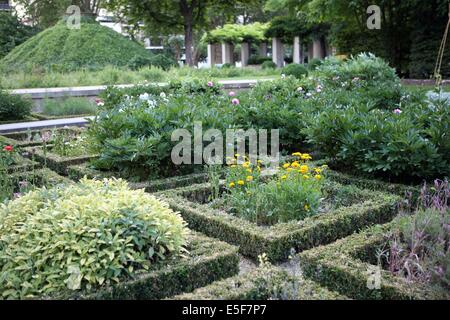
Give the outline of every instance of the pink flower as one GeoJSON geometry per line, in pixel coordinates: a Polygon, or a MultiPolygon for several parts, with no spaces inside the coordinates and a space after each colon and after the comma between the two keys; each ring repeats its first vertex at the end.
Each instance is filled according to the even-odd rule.
{"type": "Polygon", "coordinates": [[[240,103],[239,99],[235,98],[233,99],[231,100],[233,101],[231,101],[233,105],[239,105],[240,103]]]}
{"type": "Polygon", "coordinates": [[[396,114],[401,114],[402,112],[403,111],[399,109],[395,109],[393,112],[396,114]]]}
{"type": "Polygon", "coordinates": [[[234,91],[230,91],[229,94],[230,97],[236,96],[236,93],[234,91]]]}
{"type": "Polygon", "coordinates": [[[7,152],[12,152],[13,150],[13,146],[9,145],[7,146],[6,146],[2,149],[7,152]]]}
{"type": "Polygon", "coordinates": [[[214,85],[214,83],[210,81],[207,83],[208,88],[209,87],[213,87],[214,85]]]}

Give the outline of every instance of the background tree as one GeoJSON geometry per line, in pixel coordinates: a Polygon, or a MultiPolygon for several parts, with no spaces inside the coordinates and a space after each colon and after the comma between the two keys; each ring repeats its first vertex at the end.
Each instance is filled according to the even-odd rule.
{"type": "Polygon", "coordinates": [[[192,67],[196,62],[196,48],[203,33],[207,30],[213,29],[218,26],[236,20],[236,16],[252,3],[260,2],[263,0],[152,0],[108,0],[107,7],[119,14],[122,19],[127,20],[131,24],[136,24],[136,22],[144,22],[146,31],[153,34],[174,35],[178,33],[183,33],[185,46],[186,63],[192,67]]]}
{"type": "Polygon", "coordinates": [[[38,30],[29,26],[22,24],[18,18],[15,13],[4,12],[0,12],[0,59],[8,53],[15,47],[19,45],[24,42],[32,36],[38,32],[38,30]]]}
{"type": "Polygon", "coordinates": [[[19,5],[23,6],[26,14],[34,24],[42,28],[47,28],[57,23],[66,12],[68,7],[71,5],[75,5],[79,6],[83,14],[93,15],[97,15],[98,12],[105,0],[16,0],[15,2],[19,5]]]}

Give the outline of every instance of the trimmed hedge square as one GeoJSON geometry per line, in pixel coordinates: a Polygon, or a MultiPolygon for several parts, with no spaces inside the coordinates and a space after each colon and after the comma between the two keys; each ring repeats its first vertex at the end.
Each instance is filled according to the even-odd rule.
{"type": "Polygon", "coordinates": [[[356,177],[352,175],[332,170],[330,170],[328,175],[333,180],[345,185],[353,185],[362,188],[381,191],[396,194],[403,197],[406,193],[411,192],[413,196],[417,196],[420,192],[420,186],[408,185],[396,183],[389,183],[381,180],[371,179],[356,177]]]}
{"type": "Polygon", "coordinates": [[[49,147],[45,155],[44,150],[40,145],[35,147],[28,147],[24,149],[28,152],[28,157],[34,157],[34,159],[42,164],[46,164],[47,167],[53,170],[62,175],[67,176],[68,174],[68,166],[72,165],[84,163],[96,158],[98,156],[92,155],[87,155],[72,157],[64,157],[51,152],[51,147],[49,147]]]}
{"type": "MultiPolygon", "coordinates": [[[[40,136],[43,131],[50,131],[54,130],[57,132],[65,131],[66,132],[77,133],[81,133],[84,129],[77,127],[62,127],[64,128],[47,129],[26,131],[14,132],[9,133],[5,133],[0,136],[0,142],[3,142],[12,145],[16,147],[25,147],[38,146],[42,145],[42,141],[34,139],[35,135],[40,136]]],[[[52,143],[51,139],[48,143],[52,143]]]]}
{"type": "MultiPolygon", "coordinates": [[[[320,245],[327,244],[358,231],[367,226],[386,222],[391,220],[394,216],[400,197],[376,191],[353,188],[353,199],[347,205],[332,210],[325,214],[321,214],[298,221],[277,224],[272,226],[261,226],[238,217],[229,214],[224,211],[214,209],[204,203],[210,194],[211,186],[207,184],[201,184],[158,193],[157,195],[167,201],[175,211],[179,211],[191,229],[199,231],[211,236],[238,246],[242,254],[255,259],[261,254],[266,253],[271,262],[286,260],[293,250],[299,252],[320,245]]],[[[336,192],[344,186],[333,182],[330,187],[336,192]]]]}
{"type": "Polygon", "coordinates": [[[39,168],[41,169],[36,169],[32,171],[16,172],[10,175],[9,178],[18,183],[21,181],[32,181],[36,187],[53,186],[59,184],[71,184],[75,182],[54,172],[47,168],[39,168]]]}
{"type": "Polygon", "coordinates": [[[65,292],[50,298],[54,299],[107,300],[151,300],[160,299],[187,292],[191,292],[195,289],[219,280],[234,276],[239,272],[239,257],[237,248],[226,243],[215,240],[193,232],[189,237],[188,255],[180,260],[170,260],[156,265],[148,272],[139,276],[135,279],[92,292],[81,292],[74,294],[71,292],[65,292]]]}
{"type": "Polygon", "coordinates": [[[432,287],[416,283],[410,283],[389,273],[376,265],[376,251],[387,244],[386,236],[394,225],[395,220],[390,223],[371,227],[362,232],[340,240],[330,245],[319,247],[300,253],[299,258],[304,275],[320,284],[355,299],[386,299],[391,300],[416,299],[420,300],[439,299],[450,299],[450,292],[446,294],[432,287]],[[374,270],[380,270],[380,289],[370,289],[369,283],[373,283],[374,270]]]}
{"type": "MultiPolygon", "coordinates": [[[[206,182],[208,178],[206,173],[195,173],[186,175],[166,178],[143,182],[130,182],[130,187],[136,189],[145,189],[146,192],[156,192],[190,185],[200,183],[206,182]]],[[[86,176],[88,179],[99,179],[115,177],[118,178],[121,176],[119,172],[109,171],[102,171],[91,168],[88,163],[81,163],[83,164],[69,166],[67,170],[69,178],[77,181],[86,176]]]]}
{"type": "Polygon", "coordinates": [[[191,293],[187,293],[169,298],[168,300],[266,300],[270,299],[287,300],[347,300],[348,298],[320,286],[315,282],[299,277],[294,276],[279,268],[271,266],[268,267],[264,266],[256,269],[248,273],[212,283],[208,286],[197,289],[191,293]]]}

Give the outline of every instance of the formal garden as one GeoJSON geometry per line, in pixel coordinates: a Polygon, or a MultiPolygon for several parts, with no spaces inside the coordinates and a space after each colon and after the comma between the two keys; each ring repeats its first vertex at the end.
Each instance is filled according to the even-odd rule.
{"type": "MultiPolygon", "coordinates": [[[[277,59],[252,57],[256,67],[214,66],[210,68],[177,67],[177,61],[165,54],[150,55],[141,45],[93,22],[83,22],[80,31],[67,29],[65,19],[31,37],[37,30],[26,29],[31,38],[8,52],[0,62],[0,126],[30,124],[30,128],[0,132],[0,299],[35,299],[214,300],[450,300],[450,108],[441,77],[436,85],[414,86],[406,82],[392,62],[371,53],[333,55],[277,68],[277,59]],[[258,156],[243,137],[244,152],[237,148],[239,143],[207,136],[210,128],[223,135],[229,130],[278,130],[279,154],[258,156]],[[10,89],[76,86],[107,85],[94,99],[66,96],[59,99],[44,98],[38,109],[31,98],[14,92],[10,89]],[[196,151],[183,164],[173,161],[180,140],[173,137],[177,129],[184,129],[196,151]],[[233,150],[225,155],[215,151],[220,163],[190,161],[214,145],[233,150]],[[87,116],[85,124],[32,127],[37,123],[71,118],[87,116]],[[259,79],[246,89],[225,88],[220,79],[259,79]],[[202,130],[198,138],[197,126],[200,122],[202,130]]],[[[251,38],[252,42],[295,35],[278,17],[271,23],[237,27],[227,24],[202,36],[210,51],[218,41],[240,43],[251,38]]]]}

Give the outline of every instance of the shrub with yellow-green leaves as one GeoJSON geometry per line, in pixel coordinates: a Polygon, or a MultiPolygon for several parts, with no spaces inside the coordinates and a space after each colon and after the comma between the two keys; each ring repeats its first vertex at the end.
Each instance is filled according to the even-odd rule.
{"type": "Polygon", "coordinates": [[[3,298],[32,298],[50,296],[72,290],[90,290],[133,278],[165,260],[179,258],[185,249],[188,230],[182,218],[165,204],[142,190],[130,190],[125,181],[112,179],[102,181],[82,179],[79,184],[51,189],[42,188],[29,193],[18,199],[0,206],[0,293],[3,298]]]}

